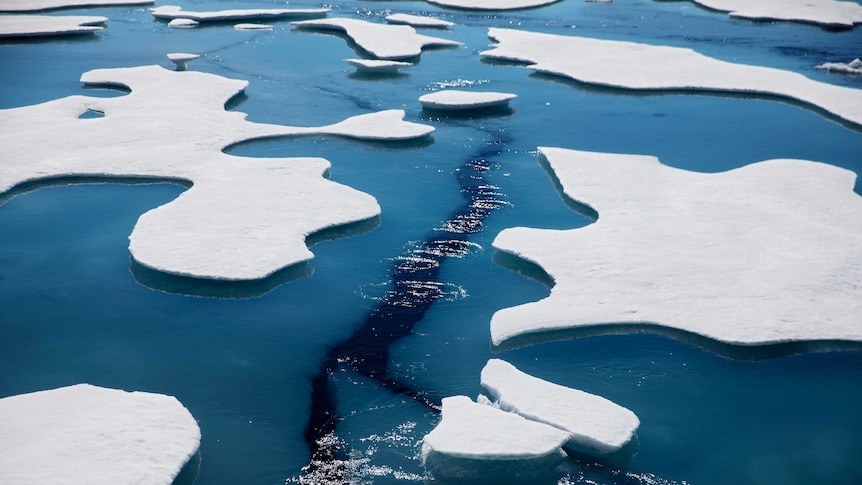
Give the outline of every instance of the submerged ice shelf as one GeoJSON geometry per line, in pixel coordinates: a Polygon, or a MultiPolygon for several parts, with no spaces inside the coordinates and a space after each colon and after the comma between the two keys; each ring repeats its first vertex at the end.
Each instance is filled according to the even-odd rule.
{"type": "Polygon", "coordinates": [[[765,67],[737,64],[711,58],[686,48],[647,45],[639,43],[540,33],[509,29],[491,28],[488,36],[498,43],[481,54],[488,58],[526,63],[528,68],[543,73],[562,76],[584,83],[608,87],[639,90],[678,90],[708,92],[712,91],[775,96],[797,101],[819,108],[845,121],[862,127],[862,90],[829,84],[812,80],[798,73],[765,67]]]}
{"type": "Polygon", "coordinates": [[[129,392],[83,384],[13,396],[0,399],[0,482],[11,484],[33,483],[113,485],[127,483],[146,485],[170,485],[184,467],[198,451],[201,434],[196,420],[178,400],[171,396],[146,392],[129,392]]]}
{"type": "Polygon", "coordinates": [[[567,230],[515,228],[502,231],[493,242],[495,248],[541,266],[555,282],[549,298],[499,311],[492,316],[491,331],[494,346],[515,345],[598,327],[607,331],[645,324],[673,328],[730,344],[748,345],[817,340],[862,341],[862,215],[862,198],[853,192],[856,174],[830,165],[800,160],[769,160],[722,173],[704,174],[664,166],[655,157],[586,152],[556,148],[539,148],[567,197],[598,212],[598,220],[586,228],[567,230]]]}
{"type": "Polygon", "coordinates": [[[280,269],[313,258],[305,243],[307,237],[323,229],[369,220],[381,212],[374,197],[326,179],[331,163],[321,158],[246,158],[224,154],[225,147],[258,138],[327,134],[366,140],[403,140],[427,136],[434,128],[404,121],[401,109],[356,116],[328,126],[304,128],[246,122],[244,113],[225,111],[224,103],[247,87],[247,82],[193,71],[172,71],[156,66],[131,68],[95,70],[85,73],[80,80],[88,85],[110,85],[130,88],[131,94],[114,98],[72,96],[36,105],[0,111],[0,124],[6,127],[0,135],[0,194],[21,184],[61,177],[132,177],[193,183],[192,187],[175,200],[141,215],[131,235],[129,248],[136,261],[146,267],[174,275],[226,280],[250,280],[264,278],[280,269]],[[102,118],[78,119],[86,111],[104,113],[102,118]]]}

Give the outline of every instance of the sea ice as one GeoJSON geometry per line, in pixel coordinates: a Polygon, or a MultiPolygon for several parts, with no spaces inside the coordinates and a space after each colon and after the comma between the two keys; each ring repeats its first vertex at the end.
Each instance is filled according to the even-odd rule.
{"type": "Polygon", "coordinates": [[[419,100],[423,107],[428,109],[443,110],[473,110],[500,107],[506,106],[509,101],[517,97],[515,94],[495,92],[488,92],[468,91],[447,89],[420,96],[419,100]]]}
{"type": "Polygon", "coordinates": [[[548,424],[569,433],[568,445],[580,451],[584,450],[605,454],[617,451],[631,440],[640,423],[638,418],[633,412],[602,397],[548,382],[522,372],[509,363],[498,359],[490,359],[481,372],[481,385],[494,405],[505,411],[513,412],[528,419],[548,424]]]}
{"type": "Polygon", "coordinates": [[[432,127],[404,121],[402,110],[389,110],[353,117],[329,126],[305,128],[247,122],[245,113],[226,111],[223,103],[243,91],[248,82],[192,71],[172,71],[156,66],[95,70],[85,73],[80,80],[89,85],[113,85],[131,88],[127,96],[104,98],[72,96],[32,106],[0,110],[0,195],[20,184],[66,176],[97,177],[130,177],[190,181],[194,185],[175,200],[141,215],[130,237],[130,252],[141,265],[175,275],[228,280],[261,279],[284,267],[312,259],[305,238],[320,230],[375,218],[381,211],[374,197],[326,179],[331,164],[322,158],[246,158],[224,154],[225,147],[248,140],[272,137],[325,134],[368,140],[399,140],[420,138],[434,131],[432,127]],[[102,118],[78,119],[79,115],[89,110],[104,113],[102,118]]]}
{"type": "Polygon", "coordinates": [[[567,77],[583,83],[627,89],[658,90],[719,91],[780,96],[815,106],[851,123],[862,125],[862,90],[833,85],[812,80],[797,73],[771,68],[730,63],[708,57],[686,48],[646,45],[637,43],[538,33],[508,29],[490,28],[488,36],[499,43],[481,54],[486,57],[527,63],[529,68],[540,72],[567,77]]]}
{"type": "Polygon", "coordinates": [[[0,3],[0,12],[30,12],[79,7],[125,6],[130,5],[146,5],[153,4],[155,0],[3,0],[0,3]]]}
{"type": "Polygon", "coordinates": [[[655,325],[697,334],[726,343],[744,345],[816,340],[862,341],[862,198],[853,191],[856,175],[848,170],[817,162],[783,159],[764,161],[722,173],[704,174],[664,166],[655,157],[586,152],[556,148],[539,148],[567,197],[592,208],[600,215],[594,224],[580,229],[564,230],[514,228],[501,231],[492,246],[540,266],[555,282],[550,295],[543,300],[497,311],[491,319],[492,345],[499,346],[511,339],[509,346],[578,334],[578,330],[624,331],[640,324],[655,325]]]}
{"type": "Polygon", "coordinates": [[[385,74],[392,74],[397,73],[400,68],[413,66],[413,64],[408,62],[395,61],[379,60],[357,59],[345,59],[346,62],[357,68],[357,72],[385,74]]]}
{"type": "Polygon", "coordinates": [[[239,30],[274,30],[272,25],[252,23],[242,23],[234,25],[234,29],[239,30]]]}
{"type": "Polygon", "coordinates": [[[470,10],[499,11],[513,10],[533,8],[548,5],[557,2],[561,0],[426,0],[430,3],[451,8],[470,10]]]}
{"type": "Polygon", "coordinates": [[[216,22],[246,20],[259,20],[288,19],[325,17],[331,9],[324,8],[292,9],[243,9],[201,12],[185,11],[180,6],[166,5],[150,9],[153,16],[158,19],[167,20],[182,18],[194,20],[200,22],[216,22]]]}
{"type": "Polygon", "coordinates": [[[191,28],[196,27],[201,24],[194,20],[183,18],[176,18],[168,22],[168,27],[179,28],[191,28]]]}
{"type": "Polygon", "coordinates": [[[37,15],[0,15],[0,37],[26,37],[83,34],[90,34],[102,30],[108,18],[99,16],[59,16],[37,15]]]}
{"type": "Polygon", "coordinates": [[[816,66],[816,69],[826,70],[831,72],[835,72],[854,75],[862,75],[862,59],[857,58],[848,63],[834,62],[821,64],[816,66]]]}
{"type": "Polygon", "coordinates": [[[182,469],[198,451],[201,435],[196,420],[178,400],[171,396],[146,392],[129,392],[83,384],[7,397],[0,400],[0,481],[9,484],[106,484],[170,485],[182,469]]]}
{"type": "Polygon", "coordinates": [[[421,458],[426,469],[438,480],[468,480],[472,482],[495,483],[510,483],[516,479],[528,484],[530,479],[547,475],[565,458],[561,448],[568,438],[567,432],[548,425],[528,420],[516,414],[503,411],[492,406],[477,403],[465,396],[454,396],[442,399],[442,417],[440,423],[423,438],[421,458]]]}
{"type": "Polygon", "coordinates": [[[733,17],[755,20],[771,20],[792,21],[817,24],[829,27],[851,28],[856,24],[862,23],[862,5],[851,1],[823,0],[691,0],[694,2],[710,9],[728,13],[733,17]]]}
{"type": "Polygon", "coordinates": [[[386,17],[387,22],[394,24],[401,24],[408,25],[419,28],[447,28],[456,25],[452,22],[429,17],[399,13],[397,14],[393,14],[386,17]]]}
{"type": "Polygon", "coordinates": [[[187,63],[200,57],[201,56],[197,54],[185,53],[169,53],[167,55],[168,59],[172,61],[176,66],[176,71],[182,71],[186,70],[187,63]]]}
{"type": "Polygon", "coordinates": [[[463,45],[461,43],[445,39],[418,34],[414,28],[408,25],[379,24],[357,19],[337,18],[332,19],[312,20],[292,22],[298,29],[320,29],[342,31],[364,50],[376,58],[386,60],[402,60],[419,56],[425,47],[451,47],[463,45]]]}

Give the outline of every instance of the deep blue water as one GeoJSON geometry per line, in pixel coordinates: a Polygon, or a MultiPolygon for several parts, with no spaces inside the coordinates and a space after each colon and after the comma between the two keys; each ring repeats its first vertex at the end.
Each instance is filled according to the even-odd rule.
{"type": "MultiPolygon", "coordinates": [[[[480,60],[489,25],[687,47],[722,59],[792,70],[822,81],[862,88],[862,80],[813,70],[815,64],[859,58],[862,30],[832,32],[808,25],[738,21],[679,2],[616,0],[611,5],[568,0],[544,8],[510,13],[480,14],[440,9],[421,2],[336,2],[331,15],[380,19],[388,12],[431,13],[459,24],[451,30],[424,32],[464,42],[465,48],[427,51],[403,76],[381,79],[357,78],[341,59],[356,56],[343,37],[291,30],[287,23],[276,23],[274,32],[239,32],[226,25],[176,31],[154,21],[145,8],[79,9],[69,13],[108,16],[109,28],[94,38],[0,43],[0,108],[23,106],[82,92],[78,79],[87,69],[159,64],[170,68],[167,52],[203,53],[189,68],[251,81],[245,100],[230,109],[246,112],[253,121],[312,126],[379,109],[405,108],[408,119],[436,126],[432,145],[380,147],[324,137],[238,145],[231,153],[245,156],[322,156],[333,162],[332,179],[376,196],[383,210],[379,226],[368,233],[314,245],[313,274],[249,299],[200,298],[162,292],[140,285],[131,274],[127,238],[139,214],[173,199],[185,188],[168,184],[85,184],[43,188],[8,199],[0,207],[0,397],[85,382],[103,386],[176,395],[200,422],[203,437],[198,484],[274,484],[298,478],[311,457],[304,435],[312,406],[312,382],[333,347],[352,338],[397,288],[392,271],[404,255],[441,235],[440,227],[465,207],[463,176],[471,161],[484,160],[483,180],[494,187],[499,207],[485,215],[480,229],[463,237],[471,244],[463,257],[445,259],[436,277],[444,292],[424,309],[409,335],[387,346],[387,377],[435,402],[448,395],[479,393],[479,372],[489,357],[503,358],[533,375],[605,396],[633,410],[642,421],[633,458],[617,463],[573,462],[569,480],[599,483],[862,483],[862,352],[849,350],[748,358],[730,357],[696,344],[650,334],[598,336],[491,353],[488,324],[494,310],[546,297],[547,287],[496,264],[490,243],[500,230],[517,225],[570,229],[590,223],[566,206],[536,161],[536,146],[657,155],[666,164],[697,171],[716,172],[775,157],[811,159],[862,172],[862,130],[849,128],[796,105],[773,100],[699,95],[646,95],[591,88],[480,60]],[[444,118],[420,111],[417,97],[445,83],[519,94],[511,112],[480,118],[444,118]]],[[[440,419],[428,406],[347,365],[334,367],[326,380],[337,420],[335,431],[349,453],[358,482],[401,483],[422,479],[416,444],[440,419]]],[[[197,10],[277,6],[277,2],[183,1],[184,8],[197,10]]],[[[292,6],[319,6],[304,0],[292,6]]]]}

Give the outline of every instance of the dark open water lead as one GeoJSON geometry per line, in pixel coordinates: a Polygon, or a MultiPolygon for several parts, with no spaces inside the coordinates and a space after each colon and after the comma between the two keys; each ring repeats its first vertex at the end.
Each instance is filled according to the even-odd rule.
{"type": "Polygon", "coordinates": [[[388,374],[390,346],[396,341],[411,334],[415,326],[434,302],[444,296],[445,283],[439,281],[440,267],[447,258],[464,256],[474,245],[469,240],[470,235],[481,230],[484,220],[495,210],[507,204],[496,186],[486,183],[485,174],[492,166],[488,159],[498,154],[509,139],[495,133],[495,138],[455,172],[466,203],[430,237],[417,248],[397,260],[391,274],[394,288],[382,302],[370,312],[363,324],[347,339],[330,348],[312,382],[312,398],[311,415],[304,436],[312,455],[310,464],[303,469],[304,475],[298,479],[300,483],[330,484],[344,483],[349,479],[348,452],[347,445],[335,435],[337,422],[336,405],[329,383],[329,376],[341,365],[349,366],[352,370],[370,378],[389,390],[408,396],[434,410],[439,411],[441,397],[411,387],[399,382],[388,374]]]}

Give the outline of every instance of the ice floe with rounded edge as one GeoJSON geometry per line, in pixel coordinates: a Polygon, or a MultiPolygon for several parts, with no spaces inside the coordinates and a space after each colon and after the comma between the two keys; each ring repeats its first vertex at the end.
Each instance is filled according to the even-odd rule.
{"type": "Polygon", "coordinates": [[[491,319],[492,344],[498,346],[512,339],[511,346],[541,338],[560,338],[583,330],[624,331],[645,324],[685,331],[729,344],[752,345],[819,340],[862,341],[862,197],[853,192],[856,175],[848,170],[817,162],[783,159],[764,161],[725,172],[711,174],[691,172],[663,165],[655,157],[587,152],[554,148],[539,148],[567,197],[598,212],[598,221],[584,228],[568,230],[514,228],[501,231],[492,246],[542,267],[555,282],[547,299],[497,311],[491,319]]]}
{"type": "Polygon", "coordinates": [[[834,62],[817,65],[815,68],[828,71],[854,75],[862,75],[862,59],[857,58],[848,63],[834,62]]]}
{"type": "Polygon", "coordinates": [[[549,5],[562,0],[427,0],[429,3],[450,8],[469,10],[496,11],[516,10],[534,8],[549,5]]]}
{"type": "Polygon", "coordinates": [[[357,59],[345,59],[344,61],[357,68],[357,72],[375,73],[384,74],[390,74],[397,73],[400,68],[413,66],[413,63],[398,61],[379,60],[357,59]]]}
{"type": "Polygon", "coordinates": [[[83,384],[0,398],[0,482],[11,484],[114,484],[132,483],[144,485],[170,485],[182,469],[198,451],[201,435],[196,420],[175,397],[141,391],[129,392],[83,384]]]}
{"type": "Polygon", "coordinates": [[[542,423],[528,420],[516,414],[503,411],[492,406],[477,403],[465,396],[455,396],[442,399],[442,418],[438,425],[424,437],[421,452],[422,465],[438,480],[468,480],[472,483],[510,483],[517,480],[525,483],[552,473],[555,467],[562,462],[565,456],[561,448],[568,438],[567,432],[542,423]]]}
{"type": "Polygon", "coordinates": [[[851,28],[856,24],[862,23],[862,5],[851,1],[823,0],[691,0],[694,2],[710,9],[728,13],[732,17],[754,20],[768,20],[791,21],[816,24],[828,27],[851,28]]]}
{"type": "Polygon", "coordinates": [[[155,65],[132,68],[92,70],[82,75],[81,81],[90,85],[112,85],[131,88],[130,95],[111,98],[72,96],[32,106],[0,110],[0,195],[19,184],[71,176],[96,177],[141,177],[154,179],[191,181],[194,185],[175,200],[141,215],[131,235],[129,248],[135,260],[145,267],[176,275],[225,280],[255,280],[314,257],[305,244],[306,237],[327,228],[369,220],[379,215],[380,207],[372,196],[326,179],[331,164],[322,158],[252,158],[232,156],[221,151],[226,147],[252,139],[303,135],[326,134],[368,140],[409,140],[429,135],[433,127],[403,121],[404,110],[390,110],[361,115],[324,127],[294,127],[248,122],[244,113],[224,110],[224,103],[243,91],[248,82],[194,71],[173,71],[155,65]],[[79,115],[89,110],[104,113],[102,118],[78,119],[79,115]]]}
{"type": "Polygon", "coordinates": [[[169,60],[173,62],[176,66],[176,71],[182,71],[186,70],[187,63],[200,57],[201,56],[197,54],[187,53],[168,53],[167,56],[169,60]]]}
{"type": "Polygon", "coordinates": [[[422,106],[427,109],[444,110],[476,110],[508,106],[509,101],[518,97],[515,94],[494,92],[467,91],[450,89],[447,89],[420,96],[418,99],[422,106]]]}
{"type": "Polygon", "coordinates": [[[200,25],[200,23],[194,20],[185,18],[176,18],[168,22],[168,27],[179,28],[192,28],[196,27],[200,25]]]}
{"type": "Polygon", "coordinates": [[[334,30],[343,32],[364,50],[376,58],[386,60],[402,60],[419,56],[425,47],[454,47],[463,45],[458,42],[445,39],[418,34],[414,28],[408,25],[379,24],[357,19],[337,18],[313,20],[291,22],[294,26],[300,29],[315,29],[334,30]]]}
{"type": "Polygon", "coordinates": [[[190,11],[184,11],[181,6],[166,5],[149,9],[156,19],[167,20],[182,18],[194,20],[200,22],[217,22],[243,20],[256,20],[265,19],[269,20],[280,19],[291,19],[315,17],[325,17],[331,9],[323,8],[291,9],[238,9],[200,12],[190,11]]]}
{"type": "Polygon", "coordinates": [[[771,68],[737,64],[711,58],[686,48],[646,45],[637,43],[538,33],[508,29],[491,28],[488,36],[499,43],[481,54],[487,58],[524,62],[529,68],[540,72],[567,77],[583,83],[619,88],[645,90],[662,90],[717,91],[777,96],[799,101],[820,108],[837,117],[857,125],[862,125],[862,90],[828,84],[812,80],[797,73],[771,68]]]}
{"type": "Polygon", "coordinates": [[[103,29],[108,19],[101,16],[60,16],[38,15],[0,15],[0,37],[32,37],[87,34],[92,34],[103,29]]]}
{"type": "Polygon", "coordinates": [[[232,26],[237,30],[274,30],[272,25],[252,23],[242,23],[232,26]]]}
{"type": "Polygon", "coordinates": [[[456,25],[452,22],[430,17],[400,13],[396,13],[386,17],[387,22],[394,24],[401,24],[408,25],[419,28],[446,28],[456,25]]]}
{"type": "Polygon", "coordinates": [[[154,0],[2,0],[0,3],[0,12],[31,12],[70,8],[87,7],[120,6],[143,5],[155,4],[154,0]]]}
{"type": "Polygon", "coordinates": [[[568,446],[580,451],[607,454],[615,452],[631,441],[640,423],[636,415],[630,410],[602,397],[579,390],[551,383],[524,373],[511,364],[500,359],[490,359],[482,370],[481,379],[482,388],[494,405],[505,411],[512,412],[531,420],[551,425],[569,433],[568,446]]]}

